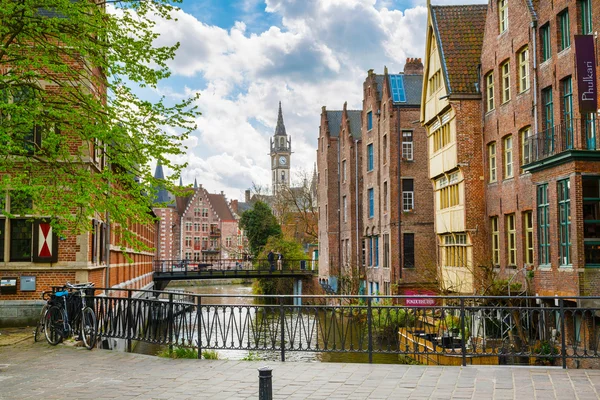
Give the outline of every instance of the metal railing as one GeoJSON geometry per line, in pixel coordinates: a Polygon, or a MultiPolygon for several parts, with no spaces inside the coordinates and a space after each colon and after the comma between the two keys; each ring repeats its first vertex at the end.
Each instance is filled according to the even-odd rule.
{"type": "Polygon", "coordinates": [[[542,131],[523,140],[523,146],[522,148],[524,165],[539,161],[563,152],[570,150],[600,150],[600,141],[598,137],[600,130],[599,120],[595,119],[591,120],[583,119],[571,119],[542,131]]]}
{"type": "Polygon", "coordinates": [[[181,273],[211,271],[251,270],[264,271],[287,271],[318,270],[317,261],[296,259],[289,259],[275,260],[271,262],[265,259],[256,259],[251,261],[234,259],[207,259],[203,260],[154,260],[154,272],[161,273],[181,273]]]}
{"type": "Polygon", "coordinates": [[[157,292],[109,289],[109,295],[95,297],[100,336],[142,341],[164,345],[194,348],[201,354],[204,349],[262,351],[278,352],[283,362],[289,352],[342,353],[363,353],[371,363],[375,354],[393,354],[410,358],[422,364],[451,365],[484,364],[492,365],[515,364],[532,364],[572,366],[598,366],[600,362],[600,298],[478,297],[433,297],[421,298],[378,296],[301,296],[303,305],[292,305],[293,296],[251,296],[195,295],[165,292],[162,299],[152,298],[157,292]],[[251,297],[254,304],[207,304],[210,297],[251,297]],[[577,301],[597,305],[593,307],[574,307],[577,301]],[[557,306],[544,307],[537,304],[541,299],[557,306]],[[405,306],[396,303],[418,304],[421,306],[405,306]]]}

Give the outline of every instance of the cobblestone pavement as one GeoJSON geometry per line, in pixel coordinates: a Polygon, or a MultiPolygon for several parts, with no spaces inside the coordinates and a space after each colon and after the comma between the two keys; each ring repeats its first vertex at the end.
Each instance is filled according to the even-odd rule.
{"type": "Polygon", "coordinates": [[[470,366],[466,367],[437,367],[372,364],[231,361],[223,360],[177,360],[105,350],[88,351],[82,348],[62,346],[53,347],[43,343],[22,342],[18,345],[0,347],[0,399],[258,399],[258,368],[267,365],[273,368],[273,398],[278,399],[538,399],[600,399],[600,370],[567,370],[548,368],[470,366]]]}

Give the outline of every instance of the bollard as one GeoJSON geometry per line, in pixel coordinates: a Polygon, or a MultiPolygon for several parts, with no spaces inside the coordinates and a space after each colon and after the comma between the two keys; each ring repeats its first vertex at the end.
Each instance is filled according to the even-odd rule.
{"type": "Polygon", "coordinates": [[[272,400],[272,369],[267,366],[258,368],[259,374],[259,400],[272,400]]]}

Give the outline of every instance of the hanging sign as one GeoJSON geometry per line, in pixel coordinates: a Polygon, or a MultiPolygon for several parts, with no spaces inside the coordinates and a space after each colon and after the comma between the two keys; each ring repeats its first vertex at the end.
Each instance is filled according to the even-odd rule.
{"type": "Polygon", "coordinates": [[[579,109],[581,113],[595,113],[597,110],[597,85],[596,68],[594,44],[594,40],[593,35],[575,35],[575,45],[577,68],[578,94],[579,109]]]}

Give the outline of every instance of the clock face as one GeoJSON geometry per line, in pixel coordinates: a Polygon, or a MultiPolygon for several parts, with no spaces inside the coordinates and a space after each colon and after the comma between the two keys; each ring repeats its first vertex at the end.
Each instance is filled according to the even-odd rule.
{"type": "Polygon", "coordinates": [[[279,159],[279,163],[282,165],[285,165],[287,161],[285,157],[283,156],[282,155],[279,159]]]}

